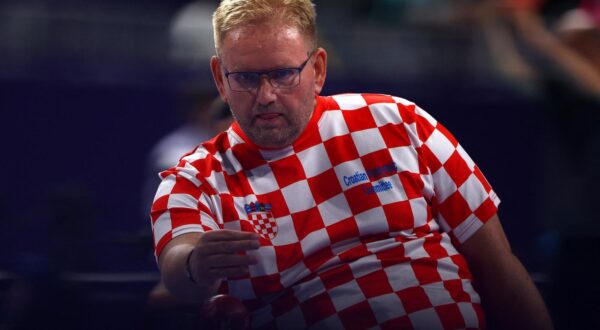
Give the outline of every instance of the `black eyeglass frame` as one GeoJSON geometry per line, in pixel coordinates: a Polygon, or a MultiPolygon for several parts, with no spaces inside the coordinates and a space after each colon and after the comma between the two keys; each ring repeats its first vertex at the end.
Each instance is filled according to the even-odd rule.
{"type": "Polygon", "coordinates": [[[260,81],[263,76],[266,76],[268,81],[274,88],[287,89],[295,87],[299,85],[300,81],[301,73],[311,58],[315,53],[317,49],[311,51],[307,58],[300,66],[296,67],[281,68],[265,71],[238,71],[230,72],[224,68],[225,77],[229,86],[231,90],[239,92],[252,92],[257,90],[260,84],[260,81]],[[256,75],[258,84],[256,87],[244,90],[234,89],[231,85],[229,78],[231,74],[252,74],[256,75]],[[276,72],[280,72],[283,70],[292,70],[296,71],[298,77],[297,82],[293,85],[288,86],[282,85],[274,85],[273,82],[272,74],[276,72]]]}

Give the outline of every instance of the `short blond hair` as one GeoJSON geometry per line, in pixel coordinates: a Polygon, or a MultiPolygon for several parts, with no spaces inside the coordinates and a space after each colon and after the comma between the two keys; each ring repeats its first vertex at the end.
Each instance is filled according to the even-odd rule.
{"type": "Polygon", "coordinates": [[[316,48],[317,35],[316,26],[316,13],[315,6],[311,0],[222,0],[220,4],[213,14],[213,24],[215,48],[218,55],[221,43],[226,33],[235,28],[242,26],[253,25],[278,20],[298,29],[303,34],[310,38],[313,44],[313,48],[316,48]]]}

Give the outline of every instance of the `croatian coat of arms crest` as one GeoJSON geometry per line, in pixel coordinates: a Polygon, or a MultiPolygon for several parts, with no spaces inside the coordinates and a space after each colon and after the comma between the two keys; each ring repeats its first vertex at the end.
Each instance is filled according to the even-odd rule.
{"type": "Polygon", "coordinates": [[[277,223],[272,213],[272,205],[269,203],[252,202],[252,203],[243,205],[248,216],[248,221],[251,222],[255,231],[264,238],[271,240],[275,238],[277,234],[278,230],[277,223]]]}

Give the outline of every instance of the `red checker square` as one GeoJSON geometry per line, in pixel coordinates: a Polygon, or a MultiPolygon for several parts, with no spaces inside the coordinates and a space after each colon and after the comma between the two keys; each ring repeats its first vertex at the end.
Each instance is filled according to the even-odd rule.
{"type": "Polygon", "coordinates": [[[432,236],[426,237],[424,242],[423,247],[431,257],[437,260],[444,258],[448,256],[448,252],[442,246],[440,243],[442,239],[441,235],[432,236]]]}
{"type": "Polygon", "coordinates": [[[400,244],[400,246],[377,253],[377,257],[380,261],[383,268],[395,265],[400,263],[409,262],[410,258],[404,256],[405,254],[404,246],[400,244]]]}
{"type": "Polygon", "coordinates": [[[460,278],[467,279],[473,279],[472,275],[469,270],[467,263],[463,256],[459,254],[457,254],[450,257],[453,263],[457,265],[459,267],[458,274],[460,278]]]}
{"type": "Polygon", "coordinates": [[[437,260],[432,259],[428,259],[422,258],[423,259],[418,259],[411,262],[411,266],[416,277],[420,284],[423,285],[443,281],[437,270],[437,260]]]}
{"type": "Polygon", "coordinates": [[[335,257],[332,250],[329,248],[323,248],[316,252],[305,258],[304,263],[307,268],[311,271],[315,271],[324,263],[335,257]]]}
{"type": "Polygon", "coordinates": [[[355,238],[359,236],[359,231],[355,220],[351,217],[338,222],[328,226],[326,229],[332,244],[351,238],[355,238]]]}
{"type": "Polygon", "coordinates": [[[412,324],[412,323],[407,315],[387,321],[380,325],[381,329],[386,330],[410,329],[414,328],[412,324]]]}
{"type": "Polygon", "coordinates": [[[488,197],[474,212],[475,215],[484,223],[486,223],[493,215],[497,213],[497,208],[495,204],[488,197]]]}
{"type": "Polygon", "coordinates": [[[272,213],[275,218],[279,218],[290,214],[287,204],[283,195],[280,190],[276,190],[270,193],[262,194],[257,194],[256,196],[258,201],[262,203],[270,203],[272,206],[272,213]]]}
{"type": "Polygon", "coordinates": [[[329,290],[336,287],[348,282],[354,279],[354,276],[351,269],[348,264],[344,264],[338,267],[330,269],[320,274],[321,280],[325,288],[329,290]]]}
{"type": "Polygon", "coordinates": [[[458,188],[468,179],[472,172],[465,161],[456,150],[455,150],[449,159],[443,165],[446,171],[455,183],[458,188]]]}
{"type": "Polygon", "coordinates": [[[351,262],[356,260],[360,258],[372,254],[368,251],[367,247],[363,244],[361,244],[341,253],[341,254],[338,255],[339,259],[344,262],[351,262]]]}
{"type": "Polygon", "coordinates": [[[424,183],[419,173],[412,173],[405,171],[398,174],[404,190],[407,197],[407,199],[413,199],[417,198],[422,197],[422,192],[424,187],[424,183]]]}
{"type": "Polygon", "coordinates": [[[328,140],[323,143],[324,145],[332,165],[335,166],[345,162],[359,158],[359,154],[354,143],[350,134],[345,134],[347,135],[337,136],[332,138],[328,140]]]}
{"type": "Polygon", "coordinates": [[[403,146],[407,146],[411,145],[410,139],[403,124],[395,125],[390,123],[379,128],[380,133],[388,148],[398,147],[403,146]]]}
{"type": "Polygon", "coordinates": [[[219,196],[221,200],[222,214],[224,223],[225,222],[227,222],[241,219],[236,209],[235,208],[233,199],[231,195],[227,194],[220,194],[219,196]]]}
{"type": "MultiPolygon", "coordinates": [[[[302,134],[298,140],[294,144],[294,151],[297,153],[312,147],[318,144],[322,143],[321,137],[317,129],[310,131],[308,129],[304,132],[312,132],[309,134],[302,134]]],[[[311,126],[311,123],[307,124],[311,126]]]]}
{"type": "Polygon", "coordinates": [[[388,224],[391,232],[400,231],[409,229],[413,228],[414,224],[414,217],[411,206],[409,201],[401,201],[394,203],[383,205],[384,214],[388,220],[388,224]]]}
{"type": "Polygon", "coordinates": [[[459,143],[458,142],[451,132],[448,131],[444,126],[439,123],[438,124],[436,127],[436,129],[444,135],[451,143],[454,147],[457,147],[459,143]]]}
{"type": "Polygon", "coordinates": [[[453,279],[455,280],[450,280],[444,281],[444,287],[449,293],[452,298],[455,302],[471,302],[470,294],[466,293],[463,287],[462,280],[458,279],[453,279]]]}
{"type": "Polygon", "coordinates": [[[372,184],[367,182],[353,187],[343,192],[353,214],[358,214],[370,209],[375,208],[381,206],[381,202],[377,196],[377,194],[371,191],[367,195],[366,191],[373,186],[372,184]]]}
{"type": "Polygon", "coordinates": [[[165,195],[160,197],[159,197],[152,205],[151,215],[153,224],[156,220],[157,220],[159,216],[163,214],[168,208],[168,205],[169,195],[165,195]]]}
{"type": "Polygon", "coordinates": [[[231,149],[235,157],[242,162],[243,167],[248,170],[250,170],[263,165],[267,163],[262,156],[258,150],[251,148],[245,144],[238,144],[231,149]]]}
{"type": "Polygon", "coordinates": [[[356,280],[366,298],[370,298],[394,292],[389,283],[388,278],[386,274],[383,270],[378,270],[362,277],[356,280]]]}
{"type": "Polygon", "coordinates": [[[398,107],[399,111],[400,114],[404,123],[411,124],[415,122],[416,120],[416,112],[415,114],[416,106],[413,104],[409,105],[405,105],[400,103],[396,103],[398,107]]]}
{"type": "Polygon", "coordinates": [[[355,110],[347,111],[342,111],[342,114],[349,130],[353,132],[377,127],[376,123],[368,107],[364,107],[355,110]]]}
{"type": "Polygon", "coordinates": [[[448,304],[446,305],[438,306],[434,308],[445,330],[446,329],[464,329],[466,325],[465,324],[462,314],[460,310],[456,304],[448,304]]]}
{"type": "Polygon", "coordinates": [[[331,168],[324,172],[314,177],[306,179],[316,203],[319,204],[339,194],[342,190],[338,179],[334,170],[331,168]]]}
{"type": "Polygon", "coordinates": [[[419,286],[405,289],[397,292],[397,294],[401,301],[404,307],[406,312],[409,314],[414,312],[432,307],[431,303],[423,288],[419,286]]]}
{"type": "Polygon", "coordinates": [[[252,193],[252,189],[247,178],[243,174],[243,172],[238,172],[232,175],[224,173],[224,177],[227,188],[230,193],[234,196],[239,196],[237,197],[245,196],[252,193]]]}
{"type": "Polygon", "coordinates": [[[363,165],[370,180],[374,181],[382,177],[389,176],[397,172],[396,168],[392,165],[393,161],[389,151],[387,149],[383,149],[368,154],[361,157],[361,161],[363,165]]]}
{"type": "Polygon", "coordinates": [[[176,178],[176,182],[172,189],[170,193],[173,194],[188,194],[192,196],[197,199],[199,198],[200,194],[200,190],[190,181],[189,180],[179,176],[176,178]]]}
{"type": "Polygon", "coordinates": [[[435,173],[443,165],[436,156],[426,144],[423,144],[418,150],[422,154],[427,166],[430,169],[431,173],[435,173]]]}
{"type": "Polygon", "coordinates": [[[184,208],[172,208],[169,210],[172,226],[173,229],[184,225],[193,224],[200,224],[200,216],[198,210],[194,209],[184,208]]]}
{"type": "Polygon", "coordinates": [[[367,329],[373,327],[377,325],[377,321],[369,303],[366,301],[364,301],[349,307],[339,312],[337,312],[345,329],[367,329]]]}
{"type": "Polygon", "coordinates": [[[417,133],[421,141],[427,141],[427,140],[435,130],[436,128],[426,119],[422,117],[418,116],[417,117],[417,124],[416,122],[417,128],[417,133]]]}
{"type": "Polygon", "coordinates": [[[159,240],[155,247],[155,252],[156,256],[160,256],[164,248],[167,244],[169,242],[172,240],[172,232],[168,232],[159,240]]]}
{"type": "Polygon", "coordinates": [[[380,103],[395,103],[395,101],[392,96],[388,95],[378,94],[362,94],[363,99],[365,100],[368,105],[380,103]]]}
{"type": "Polygon", "coordinates": [[[301,163],[297,156],[294,154],[291,156],[271,162],[269,165],[277,181],[278,185],[282,188],[301,180],[305,180],[306,176],[301,163]]]}
{"type": "Polygon", "coordinates": [[[485,190],[485,191],[489,193],[492,189],[491,185],[489,183],[479,168],[480,167],[475,166],[474,171],[474,173],[479,180],[482,184],[485,190]]]}
{"type": "Polygon", "coordinates": [[[272,310],[273,316],[277,317],[286,313],[293,309],[294,307],[298,306],[299,302],[297,298],[294,295],[292,290],[286,290],[284,294],[271,303],[272,310]]]}
{"type": "Polygon", "coordinates": [[[271,274],[273,275],[268,275],[250,278],[252,285],[254,291],[257,296],[258,297],[269,294],[280,292],[284,289],[280,281],[280,274],[271,274]]]}
{"type": "Polygon", "coordinates": [[[291,214],[294,226],[298,239],[301,240],[305,238],[309,234],[325,227],[323,221],[319,212],[317,208],[310,208],[310,209],[303,211],[291,214]]]}
{"type": "Polygon", "coordinates": [[[449,226],[454,229],[464,221],[472,212],[468,204],[462,196],[459,191],[455,191],[443,202],[438,205],[439,211],[442,215],[447,221],[449,226]]]}
{"type": "Polygon", "coordinates": [[[332,315],[336,312],[335,308],[329,296],[326,292],[322,292],[324,293],[319,294],[300,304],[300,307],[304,315],[306,324],[309,326],[332,315]]]}
{"type": "Polygon", "coordinates": [[[280,272],[294,265],[299,262],[303,259],[303,255],[300,243],[294,243],[290,244],[278,246],[274,246],[275,254],[276,258],[277,268],[280,272]]]}

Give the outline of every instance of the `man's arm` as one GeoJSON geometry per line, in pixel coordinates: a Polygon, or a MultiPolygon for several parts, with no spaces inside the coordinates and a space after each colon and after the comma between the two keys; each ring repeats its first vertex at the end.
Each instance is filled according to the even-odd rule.
{"type": "Polygon", "coordinates": [[[190,233],[173,238],[165,247],[159,257],[159,267],[161,271],[162,279],[167,289],[176,296],[190,302],[202,302],[215,295],[223,278],[242,275],[248,272],[248,265],[256,263],[253,257],[241,253],[244,251],[257,249],[259,245],[257,234],[230,230],[216,230],[203,233],[190,233]],[[190,272],[191,278],[187,277],[190,272]]]}
{"type": "Polygon", "coordinates": [[[460,253],[465,257],[473,275],[476,288],[481,295],[482,303],[490,324],[499,329],[553,329],[552,322],[541,295],[524,267],[512,252],[497,215],[495,215],[470,238],[459,247],[460,253]]]}

